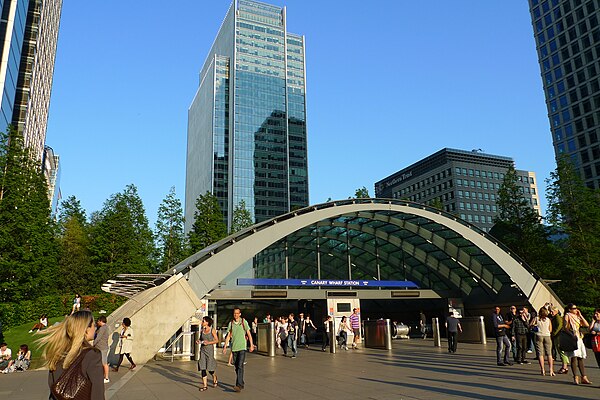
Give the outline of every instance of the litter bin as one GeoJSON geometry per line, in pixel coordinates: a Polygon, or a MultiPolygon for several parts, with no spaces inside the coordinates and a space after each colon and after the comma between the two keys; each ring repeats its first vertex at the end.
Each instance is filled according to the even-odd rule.
{"type": "Polygon", "coordinates": [[[392,328],[390,319],[381,319],[377,320],[370,320],[364,321],[364,346],[368,348],[374,348],[390,350],[392,349],[392,328]]]}
{"type": "Polygon", "coordinates": [[[274,323],[270,322],[271,323],[259,323],[257,326],[257,337],[256,350],[258,354],[274,357],[275,356],[276,344],[275,330],[274,323]]]}

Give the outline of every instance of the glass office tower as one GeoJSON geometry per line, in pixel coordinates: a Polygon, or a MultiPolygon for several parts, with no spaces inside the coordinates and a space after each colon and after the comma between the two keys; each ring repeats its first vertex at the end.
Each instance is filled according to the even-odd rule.
{"type": "Polygon", "coordinates": [[[568,155],[579,171],[587,186],[593,188],[600,188],[600,62],[600,0],[529,0],[530,9],[553,139],[556,156],[568,155]]]}
{"type": "Polygon", "coordinates": [[[230,228],[234,208],[243,200],[256,223],[308,205],[308,180],[306,122],[304,37],[286,32],[286,9],[249,0],[237,0],[232,3],[201,71],[199,87],[188,112],[188,139],[186,169],[186,191],[185,204],[186,232],[194,223],[195,202],[198,196],[209,191],[217,197],[224,214],[224,219],[230,228]]]}

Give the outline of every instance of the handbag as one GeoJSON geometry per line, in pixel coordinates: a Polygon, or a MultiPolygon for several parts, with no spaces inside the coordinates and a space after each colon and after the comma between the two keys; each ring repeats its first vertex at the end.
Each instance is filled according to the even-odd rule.
{"type": "Polygon", "coordinates": [[[592,333],[586,333],[588,334],[584,334],[583,339],[584,346],[587,348],[592,349],[592,340],[595,335],[590,334],[592,333]]]}
{"type": "Polygon", "coordinates": [[[596,334],[598,335],[593,335],[591,342],[592,342],[592,346],[591,347],[593,351],[597,353],[600,352],[600,335],[596,334]]]}
{"type": "Polygon", "coordinates": [[[572,332],[562,329],[559,334],[559,342],[561,350],[570,352],[575,351],[578,347],[578,339],[572,332]]]}
{"type": "Polygon", "coordinates": [[[61,376],[54,382],[54,372],[52,372],[53,378],[53,383],[50,388],[51,394],[55,400],[88,400],[91,398],[92,390],[92,383],[84,374],[82,368],[82,362],[84,357],[91,348],[81,350],[80,354],[73,362],[68,369],[64,370],[61,376]]]}

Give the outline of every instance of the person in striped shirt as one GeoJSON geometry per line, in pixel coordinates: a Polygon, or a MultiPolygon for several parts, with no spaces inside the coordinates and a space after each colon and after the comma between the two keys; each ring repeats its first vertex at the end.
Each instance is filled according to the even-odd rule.
{"type": "Polygon", "coordinates": [[[350,326],[353,331],[354,336],[352,345],[352,349],[358,349],[358,342],[360,339],[360,319],[359,315],[358,310],[357,308],[354,308],[352,313],[349,318],[350,322],[350,326]]]}

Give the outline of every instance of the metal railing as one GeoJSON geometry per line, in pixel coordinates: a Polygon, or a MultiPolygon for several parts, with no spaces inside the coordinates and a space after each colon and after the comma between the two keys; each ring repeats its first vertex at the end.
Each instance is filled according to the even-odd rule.
{"type": "MultiPolygon", "coordinates": [[[[190,331],[182,332],[162,349],[159,351],[158,355],[165,359],[169,357],[168,352],[170,355],[170,360],[172,363],[175,357],[194,357],[194,354],[191,352],[184,352],[184,337],[186,337],[191,341],[194,337],[194,332],[190,331]]],[[[194,348],[194,345],[189,348],[194,348]]]]}

